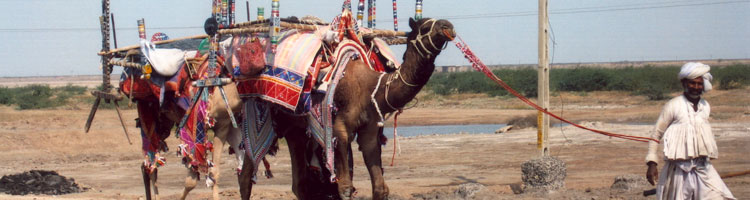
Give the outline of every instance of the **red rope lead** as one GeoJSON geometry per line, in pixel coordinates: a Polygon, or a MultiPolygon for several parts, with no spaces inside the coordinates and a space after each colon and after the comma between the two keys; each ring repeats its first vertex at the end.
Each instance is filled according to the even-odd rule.
{"type": "Polygon", "coordinates": [[[464,53],[466,59],[467,59],[471,62],[474,69],[483,73],[488,77],[500,85],[509,92],[518,98],[522,101],[534,108],[550,116],[561,121],[572,125],[579,128],[590,131],[607,136],[619,138],[636,141],[645,142],[654,141],[658,143],[660,142],[658,140],[647,137],[643,137],[620,134],[612,133],[608,132],[585,127],[562,118],[554,114],[547,111],[520,94],[491,72],[491,70],[483,64],[479,58],[473,53],[465,42],[458,36],[456,37],[461,41],[455,42],[456,47],[458,47],[461,52],[464,53]]]}

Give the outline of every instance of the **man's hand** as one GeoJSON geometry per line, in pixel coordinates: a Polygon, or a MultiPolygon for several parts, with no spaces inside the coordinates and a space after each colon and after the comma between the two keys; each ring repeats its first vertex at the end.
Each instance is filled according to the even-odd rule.
{"type": "Polygon", "coordinates": [[[655,185],[656,181],[655,180],[658,176],[657,162],[650,161],[647,163],[648,167],[646,174],[647,179],[650,184],[655,185]]]}

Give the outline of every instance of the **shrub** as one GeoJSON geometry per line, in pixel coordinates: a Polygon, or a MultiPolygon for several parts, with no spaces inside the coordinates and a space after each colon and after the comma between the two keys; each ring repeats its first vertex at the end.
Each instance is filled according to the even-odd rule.
{"type": "MultiPolygon", "coordinates": [[[[538,80],[537,82],[538,73],[536,69],[530,68],[524,68],[520,69],[508,69],[496,70],[492,72],[507,83],[510,87],[518,92],[522,95],[530,98],[537,96],[538,80]]],[[[509,92],[495,83],[495,82],[490,81],[492,85],[496,85],[496,89],[497,95],[492,96],[500,96],[509,95],[509,92]]]]}
{"type": "MultiPolygon", "coordinates": [[[[566,69],[553,68],[550,72],[550,91],[586,92],[595,91],[626,91],[636,95],[643,95],[653,100],[659,100],[667,98],[669,93],[683,90],[677,77],[681,66],[671,66],[661,67],[645,66],[645,67],[605,68],[596,68],[598,67],[566,69]]],[[[439,95],[444,95],[458,93],[485,93],[491,96],[507,96],[508,92],[479,72],[460,72],[456,73],[436,73],[427,84],[427,88],[439,95]]],[[[537,96],[537,73],[536,68],[522,68],[520,69],[501,69],[492,71],[501,79],[524,96],[531,98],[537,96]]],[[[715,67],[710,71],[714,76],[714,84],[718,83],[718,89],[734,89],[744,87],[750,83],[750,67],[746,64],[736,64],[731,66],[721,67],[715,67]]]]}
{"type": "Polygon", "coordinates": [[[0,104],[5,105],[11,105],[13,102],[14,95],[13,94],[13,89],[6,87],[0,87],[0,104]]]}
{"type": "Polygon", "coordinates": [[[30,109],[35,109],[48,108],[57,106],[55,101],[51,99],[53,92],[51,88],[47,85],[42,85],[36,84],[22,87],[18,89],[18,92],[15,97],[15,102],[21,110],[30,109]]]}
{"type": "Polygon", "coordinates": [[[558,80],[554,81],[550,81],[550,84],[556,83],[556,88],[562,91],[598,91],[605,90],[608,88],[610,81],[613,77],[607,72],[611,72],[611,70],[607,70],[591,68],[577,68],[573,69],[568,69],[556,70],[554,74],[559,74],[558,80]]]}
{"type": "Polygon", "coordinates": [[[712,69],[712,75],[714,75],[714,83],[718,82],[718,89],[726,90],[733,89],[738,89],[750,84],[750,66],[744,65],[737,64],[728,66],[717,68],[712,69]]]}
{"type": "Polygon", "coordinates": [[[67,85],[62,87],[56,88],[56,90],[73,95],[80,95],[84,93],[87,89],[87,87],[81,86],[75,86],[71,84],[69,84],[67,85]]]}

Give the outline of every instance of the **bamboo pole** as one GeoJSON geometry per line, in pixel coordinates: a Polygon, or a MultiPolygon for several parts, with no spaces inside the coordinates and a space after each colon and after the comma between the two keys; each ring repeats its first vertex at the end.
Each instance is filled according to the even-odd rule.
{"type": "MultiPolygon", "coordinates": [[[[259,32],[268,31],[269,26],[255,26],[253,27],[241,28],[223,29],[219,30],[219,34],[235,34],[254,33],[259,32]]],[[[386,30],[376,29],[371,29],[372,33],[367,33],[362,36],[367,37],[406,37],[406,32],[386,30]]],[[[319,26],[318,25],[302,24],[297,23],[281,22],[281,27],[287,29],[296,29],[306,31],[311,31],[318,30],[319,26]]],[[[249,23],[244,23],[238,24],[238,26],[261,25],[258,21],[256,21],[249,23]]]]}
{"type": "MultiPolygon", "coordinates": [[[[205,34],[201,35],[190,36],[186,37],[159,41],[154,42],[155,45],[170,43],[182,40],[193,39],[201,39],[209,37],[205,34]]],[[[124,51],[127,51],[132,49],[136,49],[140,48],[140,45],[132,45],[120,48],[107,51],[108,52],[102,51],[97,54],[99,55],[106,55],[124,51]]]]}
{"type": "MultiPolygon", "coordinates": [[[[240,27],[254,25],[254,27],[249,27],[225,29],[221,29],[217,32],[220,34],[239,34],[263,32],[268,32],[270,27],[263,23],[269,20],[263,20],[261,21],[256,21],[240,23],[234,25],[240,27]]],[[[371,29],[372,33],[365,33],[363,37],[405,37],[407,32],[376,29],[371,29]]],[[[281,27],[287,29],[297,29],[307,31],[317,30],[320,26],[316,25],[304,24],[285,22],[281,22],[281,27]]],[[[155,45],[165,44],[188,39],[201,39],[209,37],[204,34],[200,35],[190,36],[186,37],[159,41],[154,42],[155,45]]],[[[140,48],[140,45],[132,45],[124,47],[110,50],[106,52],[102,51],[97,53],[99,55],[108,55],[128,50],[140,48]]],[[[393,43],[397,45],[402,43],[393,43]]]]}

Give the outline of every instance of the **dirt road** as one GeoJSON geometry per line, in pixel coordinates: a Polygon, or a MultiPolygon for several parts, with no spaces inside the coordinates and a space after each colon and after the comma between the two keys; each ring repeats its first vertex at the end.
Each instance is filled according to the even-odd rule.
{"type": "MultiPolygon", "coordinates": [[[[450,198],[459,185],[466,183],[479,183],[486,187],[475,198],[502,199],[534,199],[541,198],[564,199],[640,199],[643,189],[623,192],[608,189],[616,176],[627,174],[643,175],[646,170],[644,160],[647,144],[610,138],[570,127],[551,129],[551,154],[564,161],[567,166],[566,190],[546,195],[530,194],[514,195],[509,185],[521,182],[520,164],[538,155],[535,129],[521,129],[502,134],[472,134],[432,135],[398,139],[402,149],[395,159],[395,166],[385,166],[385,178],[393,197],[404,199],[450,198]]],[[[128,145],[114,110],[100,110],[89,133],[82,133],[88,110],[87,104],[52,110],[19,111],[9,107],[0,107],[0,175],[14,174],[34,169],[53,170],[91,189],[86,192],[54,197],[68,199],[143,199],[143,189],[139,166],[142,162],[139,133],[135,126],[136,110],[125,110],[124,114],[134,145],[128,145]]],[[[625,134],[646,136],[664,101],[644,101],[643,97],[633,97],[626,94],[607,92],[596,92],[584,95],[572,94],[561,94],[564,104],[553,102],[555,113],[564,108],[563,116],[569,117],[574,121],[600,121],[594,128],[625,134]]],[[[480,95],[462,95],[440,98],[423,94],[421,104],[399,117],[399,125],[503,123],[512,118],[536,113],[516,100],[484,97],[480,95]]],[[[712,121],[721,157],[713,162],[720,174],[750,170],[750,145],[750,89],[739,90],[711,92],[707,97],[713,108],[712,121]]],[[[292,199],[289,155],[286,147],[282,145],[278,156],[269,158],[276,178],[271,179],[259,178],[253,194],[253,199],[292,199]]],[[[159,171],[160,192],[163,199],[174,199],[179,197],[186,171],[173,151],[179,142],[174,136],[166,140],[171,150],[166,156],[168,164],[159,171]]],[[[223,189],[222,196],[227,199],[238,199],[239,195],[234,169],[236,162],[228,155],[222,162],[222,176],[219,182],[223,189]]],[[[355,152],[355,185],[359,197],[367,198],[371,195],[369,176],[363,166],[362,156],[355,152]]],[[[725,179],[733,194],[741,199],[750,197],[750,175],[725,179]]],[[[210,190],[200,186],[191,193],[190,199],[205,199],[210,197],[210,190]]],[[[385,164],[390,164],[394,141],[389,141],[381,155],[385,164]]],[[[15,196],[0,194],[0,199],[45,199],[53,197],[41,195],[15,196]]]]}

